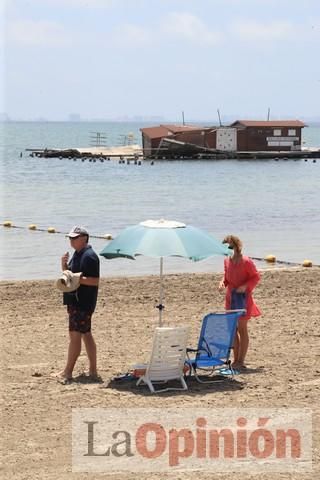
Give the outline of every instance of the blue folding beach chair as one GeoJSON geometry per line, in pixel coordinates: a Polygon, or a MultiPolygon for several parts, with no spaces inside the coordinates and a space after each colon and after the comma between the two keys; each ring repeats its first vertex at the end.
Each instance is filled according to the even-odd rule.
{"type": "Polygon", "coordinates": [[[199,383],[207,383],[211,380],[200,380],[197,370],[204,370],[207,376],[215,373],[219,373],[218,367],[225,365],[232,372],[230,357],[231,350],[233,346],[238,320],[241,316],[245,314],[245,310],[240,309],[222,312],[210,313],[203,318],[201,330],[197,349],[187,349],[187,358],[186,363],[190,368],[190,376],[192,372],[199,383]],[[189,353],[196,353],[195,358],[190,358],[189,353]]]}

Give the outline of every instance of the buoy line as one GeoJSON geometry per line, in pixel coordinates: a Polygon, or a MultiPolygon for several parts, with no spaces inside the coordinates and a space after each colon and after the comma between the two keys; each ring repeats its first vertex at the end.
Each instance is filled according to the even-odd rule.
{"type": "MultiPolygon", "coordinates": [[[[297,266],[310,267],[314,266],[316,267],[320,267],[320,265],[314,264],[310,259],[305,259],[302,263],[279,260],[273,255],[270,254],[263,258],[261,257],[249,257],[253,260],[265,262],[275,264],[279,264],[291,266],[297,266]]],[[[0,224],[2,226],[6,228],[27,229],[34,231],[46,232],[52,234],[58,234],[68,236],[68,232],[64,232],[57,230],[53,227],[42,228],[38,228],[36,224],[30,224],[28,227],[24,226],[14,225],[12,221],[6,220],[0,224]]],[[[113,238],[112,234],[109,233],[104,235],[91,235],[90,233],[90,238],[93,238],[107,240],[112,240],[113,238]]]]}
{"type": "Polygon", "coordinates": [[[315,264],[310,260],[306,259],[301,263],[288,261],[280,260],[276,259],[276,257],[271,255],[268,255],[268,256],[264,258],[258,257],[249,257],[253,260],[260,261],[264,261],[268,263],[273,263],[286,265],[291,266],[296,266],[313,267],[311,266],[319,267],[320,265],[315,264]],[[273,257],[271,258],[268,257],[273,257]]]}
{"type": "MultiPolygon", "coordinates": [[[[23,226],[15,225],[10,221],[4,221],[4,222],[0,224],[2,226],[6,228],[25,229],[27,229],[33,231],[46,232],[52,234],[58,234],[68,236],[68,232],[64,232],[59,230],[56,230],[55,227],[40,228],[35,224],[31,224],[27,227],[28,226],[23,226]]],[[[107,233],[109,234],[101,235],[96,235],[90,234],[90,238],[94,238],[106,240],[112,240],[113,238],[112,234],[107,233]]]]}

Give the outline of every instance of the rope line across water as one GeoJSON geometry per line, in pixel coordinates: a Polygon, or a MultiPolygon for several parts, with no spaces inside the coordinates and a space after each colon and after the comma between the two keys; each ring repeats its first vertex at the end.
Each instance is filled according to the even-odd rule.
{"type": "MultiPolygon", "coordinates": [[[[280,260],[276,259],[276,257],[272,255],[268,255],[268,256],[264,258],[260,257],[249,257],[253,260],[276,264],[292,266],[299,266],[312,267],[310,266],[320,267],[320,265],[313,264],[310,260],[304,260],[302,264],[297,262],[293,262],[284,260],[280,260]]],[[[54,233],[57,234],[68,236],[68,232],[65,232],[57,230],[53,227],[43,228],[39,228],[34,224],[27,226],[15,225],[10,221],[3,221],[0,225],[6,228],[27,229],[31,231],[35,231],[46,232],[52,234],[54,233]]],[[[107,240],[112,240],[113,238],[112,234],[98,235],[91,235],[90,233],[90,238],[93,238],[107,240]]]]}

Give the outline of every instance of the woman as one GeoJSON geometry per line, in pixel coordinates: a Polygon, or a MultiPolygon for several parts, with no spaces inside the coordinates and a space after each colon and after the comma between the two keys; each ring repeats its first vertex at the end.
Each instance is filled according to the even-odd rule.
{"type": "Polygon", "coordinates": [[[242,243],[238,237],[231,235],[224,238],[223,243],[227,243],[233,251],[232,256],[225,259],[224,264],[224,276],[219,285],[219,291],[226,287],[226,297],[225,304],[226,310],[237,308],[232,303],[232,292],[245,293],[245,302],[246,314],[239,319],[237,331],[234,344],[234,361],[232,367],[238,369],[245,368],[245,359],[249,345],[249,341],[247,323],[250,318],[259,316],[261,313],[253,299],[252,293],[260,279],[260,275],[251,259],[242,255],[242,243]]]}

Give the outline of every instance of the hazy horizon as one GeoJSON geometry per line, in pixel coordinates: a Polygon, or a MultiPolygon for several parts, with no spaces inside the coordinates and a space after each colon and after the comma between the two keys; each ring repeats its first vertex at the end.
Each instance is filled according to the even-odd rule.
{"type": "Polygon", "coordinates": [[[1,94],[0,112],[12,119],[62,121],[70,119],[89,121],[130,121],[134,118],[138,121],[181,121],[181,111],[185,112],[185,122],[216,121],[218,108],[225,123],[230,119],[266,119],[269,107],[272,119],[287,118],[320,119],[320,63],[317,58],[320,47],[320,2],[316,0],[297,2],[290,0],[205,0],[198,2],[192,0],[22,0],[11,0],[1,4],[4,35],[0,39],[4,59],[0,64],[0,90],[1,94]]]}
{"type": "MultiPolygon", "coordinates": [[[[182,118],[166,118],[156,117],[153,119],[149,117],[143,117],[132,116],[134,117],[108,118],[82,118],[78,119],[62,118],[58,119],[42,118],[27,118],[23,119],[19,118],[0,118],[0,122],[4,123],[24,122],[47,123],[63,122],[78,123],[97,123],[101,122],[120,123],[139,123],[143,122],[148,123],[176,123],[181,124],[183,123],[182,118]]],[[[224,124],[238,120],[267,120],[267,118],[245,117],[231,115],[222,118],[222,123],[224,124]]],[[[190,124],[194,123],[198,124],[205,123],[219,124],[219,118],[209,118],[207,119],[186,119],[185,124],[190,124]]],[[[299,116],[296,119],[313,124],[320,124],[320,116],[311,118],[309,117],[299,116]]],[[[276,118],[271,116],[270,120],[291,120],[295,118],[285,116],[280,116],[276,118]]]]}

